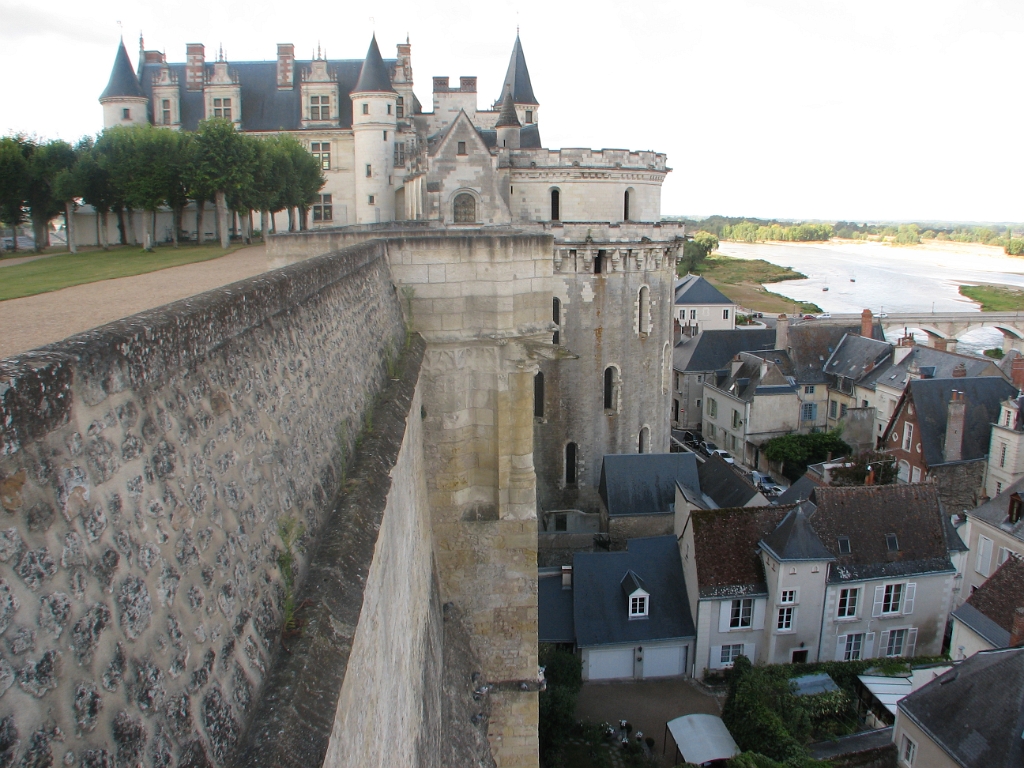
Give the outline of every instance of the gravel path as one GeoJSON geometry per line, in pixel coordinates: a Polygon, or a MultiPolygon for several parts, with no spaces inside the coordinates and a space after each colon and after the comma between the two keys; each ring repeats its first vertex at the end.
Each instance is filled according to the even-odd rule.
{"type": "Polygon", "coordinates": [[[140,275],[101,281],[67,288],[52,292],[0,302],[0,360],[122,318],[268,271],[270,267],[263,244],[239,250],[217,259],[170,268],[140,275]]]}

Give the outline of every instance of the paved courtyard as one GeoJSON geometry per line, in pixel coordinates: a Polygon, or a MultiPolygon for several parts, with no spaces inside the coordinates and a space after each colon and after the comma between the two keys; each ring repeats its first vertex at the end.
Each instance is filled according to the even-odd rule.
{"type": "Polygon", "coordinates": [[[268,271],[271,267],[262,244],[233,252],[223,257],[134,276],[113,279],[75,286],[47,293],[0,302],[0,360],[122,318],[268,271]]]}
{"type": "MultiPolygon", "coordinates": [[[[633,725],[633,734],[638,730],[655,739],[655,755],[661,759],[666,721],[682,715],[699,713],[720,715],[720,705],[718,699],[704,692],[693,683],[681,678],[667,678],[658,680],[614,682],[586,682],[579,694],[576,713],[577,719],[596,723],[607,722],[617,727],[619,720],[626,719],[633,725]]],[[[663,764],[670,767],[673,748],[671,738],[663,764]]]]}

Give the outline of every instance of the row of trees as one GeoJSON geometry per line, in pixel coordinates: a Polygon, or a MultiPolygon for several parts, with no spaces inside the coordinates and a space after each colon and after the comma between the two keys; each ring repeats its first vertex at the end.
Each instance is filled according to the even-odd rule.
{"type": "Polygon", "coordinates": [[[177,245],[185,207],[191,202],[196,203],[196,229],[199,242],[203,241],[203,219],[207,201],[215,204],[221,245],[228,247],[228,212],[238,212],[245,239],[250,237],[251,211],[261,211],[261,230],[267,233],[270,214],[288,210],[289,231],[297,227],[293,211],[300,211],[302,226],[325,181],[318,162],[295,138],[283,134],[260,138],[237,132],[228,120],[214,119],[201,122],[196,132],[177,132],[146,125],[108,128],[95,139],[85,137],[74,146],[60,140],[40,143],[24,136],[0,137],[0,220],[13,229],[31,219],[37,251],[48,246],[48,221],[63,212],[66,217],[69,247],[74,250],[71,228],[73,208],[82,203],[93,206],[99,214],[100,244],[106,249],[107,215],[116,213],[122,242],[127,243],[123,213],[141,209],[153,215],[143,217],[143,239],[148,250],[153,247],[156,210],[166,207],[173,212],[173,242],[177,245]]]}
{"type": "Polygon", "coordinates": [[[833,228],[831,224],[825,223],[805,223],[789,226],[777,224],[761,225],[749,222],[744,222],[734,225],[725,225],[722,229],[722,238],[747,242],[771,241],[792,241],[796,242],[827,241],[833,236],[833,228]]]}
{"type": "Polygon", "coordinates": [[[677,268],[679,276],[696,271],[700,264],[713,252],[719,249],[719,239],[713,234],[699,230],[691,238],[685,241],[683,247],[683,256],[677,268]]]}

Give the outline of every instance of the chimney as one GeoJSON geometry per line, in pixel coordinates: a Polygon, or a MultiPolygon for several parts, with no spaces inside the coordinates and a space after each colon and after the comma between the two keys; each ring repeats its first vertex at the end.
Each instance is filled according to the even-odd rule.
{"type": "Polygon", "coordinates": [[[948,406],[944,456],[946,462],[960,461],[962,457],[963,432],[965,426],[966,404],[963,392],[954,390],[948,406]]]}
{"type": "Polygon", "coordinates": [[[935,338],[933,342],[933,348],[939,351],[947,351],[948,340],[943,338],[935,338]]]}
{"type": "Polygon", "coordinates": [[[205,46],[202,44],[187,44],[186,63],[186,87],[188,91],[200,91],[204,89],[205,67],[205,46]]]}
{"type": "Polygon", "coordinates": [[[1024,389],[1024,356],[1016,356],[1011,362],[1011,382],[1019,391],[1024,389]]]}
{"type": "Polygon", "coordinates": [[[561,566],[562,582],[562,590],[572,589],[572,576],[573,568],[570,564],[561,566]]]}
{"type": "Polygon", "coordinates": [[[788,330],[789,320],[785,314],[780,314],[777,319],[776,334],[775,348],[781,350],[787,350],[789,346],[788,330]]]}
{"type": "Polygon", "coordinates": [[[460,76],[460,92],[467,93],[477,93],[477,77],[473,76],[469,77],[465,76],[460,76]]]}
{"type": "Polygon", "coordinates": [[[861,316],[861,329],[860,333],[862,337],[871,338],[873,334],[873,316],[870,309],[863,309],[861,316]]]}
{"type": "Polygon", "coordinates": [[[914,336],[907,334],[902,337],[898,340],[897,345],[893,353],[893,362],[897,365],[901,363],[913,350],[915,343],[914,336]]]}
{"type": "Polygon", "coordinates": [[[278,44],[277,49],[277,87],[280,89],[292,89],[294,81],[294,44],[278,44]]]}
{"type": "Polygon", "coordinates": [[[952,371],[951,376],[955,378],[964,378],[967,376],[967,372],[965,363],[961,362],[954,367],[952,371]]]}
{"type": "Polygon", "coordinates": [[[1024,607],[1019,607],[1015,609],[1010,637],[1009,646],[1014,647],[1024,644],[1024,607]]]}

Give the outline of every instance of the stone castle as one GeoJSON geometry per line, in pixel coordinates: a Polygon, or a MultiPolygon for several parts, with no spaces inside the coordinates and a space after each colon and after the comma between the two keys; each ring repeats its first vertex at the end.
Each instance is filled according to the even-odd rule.
{"type": "Polygon", "coordinates": [[[409,44],[399,44],[397,61],[382,60],[375,40],[363,61],[295,60],[292,46],[279,46],[278,62],[205,63],[202,46],[190,45],[183,66],[144,50],[137,77],[122,44],[102,103],[106,125],[143,121],[189,129],[209,115],[232,119],[241,131],[291,131],[321,157],[328,180],[311,230],[270,237],[266,247],[283,267],[253,279],[139,315],[0,363],[0,499],[9,522],[0,542],[0,754],[6,760],[62,759],[80,765],[537,765],[538,675],[537,660],[537,514],[556,509],[596,510],[598,472],[603,454],[667,451],[673,278],[684,232],[660,220],[660,186],[668,170],[663,154],[617,150],[546,150],[540,145],[537,102],[518,38],[502,92],[491,110],[477,110],[475,78],[463,78],[457,90],[435,77],[433,112],[424,112],[413,94],[409,44]]]}

